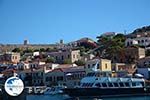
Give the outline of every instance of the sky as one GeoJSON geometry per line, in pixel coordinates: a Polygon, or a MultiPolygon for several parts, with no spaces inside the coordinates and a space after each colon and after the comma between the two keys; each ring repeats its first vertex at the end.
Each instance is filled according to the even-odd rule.
{"type": "Polygon", "coordinates": [[[42,44],[44,43],[49,44],[59,42],[60,39],[63,39],[65,43],[77,40],[84,37],[88,37],[96,40],[96,37],[103,33],[108,32],[119,32],[123,33],[125,29],[127,33],[131,33],[134,29],[145,26],[150,25],[150,0],[0,0],[0,43],[5,44],[22,44],[24,39],[28,39],[31,44],[42,44]]]}

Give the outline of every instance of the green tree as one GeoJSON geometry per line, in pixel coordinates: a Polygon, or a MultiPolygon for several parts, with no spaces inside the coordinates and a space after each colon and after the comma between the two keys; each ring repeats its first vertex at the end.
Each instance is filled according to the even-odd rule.
{"type": "Polygon", "coordinates": [[[79,61],[75,61],[74,63],[79,66],[84,66],[85,64],[85,62],[81,60],[77,60],[79,61]]]}
{"type": "Polygon", "coordinates": [[[72,63],[70,59],[66,59],[62,62],[65,64],[72,64],[72,63]]]}
{"type": "Polygon", "coordinates": [[[11,51],[13,52],[17,52],[20,53],[21,51],[21,49],[19,48],[15,48],[11,51]]]}
{"type": "Polygon", "coordinates": [[[45,52],[46,50],[44,48],[40,48],[40,52],[45,52]]]}
{"type": "Polygon", "coordinates": [[[49,48],[48,48],[44,51],[49,52],[53,49],[49,48]]]}
{"type": "Polygon", "coordinates": [[[86,51],[85,47],[82,46],[78,48],[80,51],[80,55],[83,56],[86,51]]]}
{"type": "Polygon", "coordinates": [[[47,63],[55,63],[56,59],[55,61],[55,58],[51,57],[47,57],[46,62],[47,63]]]}
{"type": "Polygon", "coordinates": [[[33,53],[33,49],[27,48],[27,49],[22,52],[24,53],[33,53]]]}
{"type": "Polygon", "coordinates": [[[98,52],[96,53],[100,55],[97,55],[105,58],[112,59],[113,59],[115,55],[115,54],[119,54],[120,53],[124,50],[125,46],[125,40],[126,38],[124,34],[118,34],[116,35],[111,38],[104,36],[106,37],[101,36],[97,37],[98,39],[98,41],[97,41],[99,45],[99,47],[96,52],[98,52]]]}
{"type": "Polygon", "coordinates": [[[34,52],[36,52],[41,51],[39,49],[35,49],[34,52]]]}
{"type": "Polygon", "coordinates": [[[146,50],[146,56],[150,56],[150,50],[146,50]]]}

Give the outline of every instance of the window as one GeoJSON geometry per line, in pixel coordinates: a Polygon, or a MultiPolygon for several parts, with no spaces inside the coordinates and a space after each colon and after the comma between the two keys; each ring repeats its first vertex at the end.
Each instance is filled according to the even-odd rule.
{"type": "Polygon", "coordinates": [[[136,86],[136,83],[134,82],[133,81],[132,86],[136,86]]]}
{"type": "Polygon", "coordinates": [[[50,78],[46,77],[46,81],[50,80],[48,79],[50,78]]]}
{"type": "Polygon", "coordinates": [[[138,43],[140,43],[140,40],[138,40],[138,43]]]}
{"type": "Polygon", "coordinates": [[[84,84],[83,82],[82,87],[84,87],[85,83],[84,84]]]}
{"type": "Polygon", "coordinates": [[[97,64],[97,69],[99,69],[99,64],[97,64]]]}
{"type": "Polygon", "coordinates": [[[131,86],[129,84],[129,83],[126,82],[125,85],[127,87],[131,86]]]}
{"type": "Polygon", "coordinates": [[[92,64],[93,68],[95,65],[96,64],[92,64]]]}
{"type": "Polygon", "coordinates": [[[141,82],[141,85],[144,86],[144,82],[141,82]]]}
{"type": "Polygon", "coordinates": [[[38,76],[38,73],[36,73],[36,76],[38,76]]]}
{"type": "Polygon", "coordinates": [[[73,58],[75,58],[75,54],[73,54],[73,58]]]}
{"type": "Polygon", "coordinates": [[[17,59],[17,56],[15,56],[15,59],[17,59]]]}
{"type": "Polygon", "coordinates": [[[85,86],[88,86],[88,83],[85,83],[85,86]]]}
{"type": "Polygon", "coordinates": [[[62,76],[58,76],[57,79],[57,81],[63,81],[63,77],[62,76]]]}
{"type": "Polygon", "coordinates": [[[56,55],[55,59],[58,60],[58,57],[56,55]]]}
{"type": "Polygon", "coordinates": [[[110,87],[113,87],[113,84],[112,83],[108,83],[109,88],[110,87]]]}
{"type": "Polygon", "coordinates": [[[41,76],[43,76],[43,72],[41,72],[41,76]]]}
{"type": "Polygon", "coordinates": [[[64,60],[64,56],[62,56],[61,59],[64,60]]]}
{"type": "Polygon", "coordinates": [[[95,86],[100,87],[101,87],[100,83],[96,83],[95,86]]]}
{"type": "Polygon", "coordinates": [[[131,43],[127,42],[127,46],[131,45],[129,44],[131,43]]]}
{"type": "Polygon", "coordinates": [[[90,68],[90,64],[88,64],[88,68],[90,68]]]}
{"type": "Polygon", "coordinates": [[[11,57],[14,59],[14,56],[11,57]]]}
{"type": "Polygon", "coordinates": [[[105,64],[105,69],[107,69],[107,64],[105,64]]]}
{"type": "Polygon", "coordinates": [[[68,60],[70,57],[70,55],[68,55],[68,60]]]}
{"type": "Polygon", "coordinates": [[[118,84],[119,83],[114,83],[114,87],[119,87],[118,84]]]}
{"type": "Polygon", "coordinates": [[[77,58],[79,58],[79,55],[77,55],[77,58]]]}
{"type": "Polygon", "coordinates": [[[147,38],[145,41],[146,42],[148,42],[147,38]]]}
{"type": "Polygon", "coordinates": [[[52,77],[48,77],[50,78],[47,80],[52,81],[52,77]]]}
{"type": "Polygon", "coordinates": [[[37,65],[33,64],[33,68],[37,67],[35,66],[37,65]]]}
{"type": "Polygon", "coordinates": [[[92,87],[93,85],[93,83],[89,83],[91,84],[88,86],[92,87]]]}
{"type": "Polygon", "coordinates": [[[119,83],[120,87],[124,87],[124,86],[123,82],[121,82],[119,83]]]}
{"type": "Polygon", "coordinates": [[[102,83],[103,88],[104,87],[107,87],[107,84],[106,83],[102,83]]]}

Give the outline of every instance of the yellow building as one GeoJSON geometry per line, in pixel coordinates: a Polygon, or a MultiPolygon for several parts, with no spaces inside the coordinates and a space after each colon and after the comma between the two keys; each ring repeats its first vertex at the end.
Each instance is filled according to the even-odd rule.
{"type": "Polygon", "coordinates": [[[100,64],[99,69],[102,71],[111,71],[112,67],[111,69],[111,60],[105,59],[100,59],[100,64]]]}
{"type": "Polygon", "coordinates": [[[86,70],[92,70],[93,69],[103,71],[112,71],[111,68],[112,70],[111,65],[111,60],[105,59],[93,59],[88,61],[87,60],[85,67],[86,70]]]}

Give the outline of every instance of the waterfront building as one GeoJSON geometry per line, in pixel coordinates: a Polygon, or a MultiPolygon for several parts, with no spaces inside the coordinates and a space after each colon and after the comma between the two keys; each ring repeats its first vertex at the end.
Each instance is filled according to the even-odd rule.
{"type": "Polygon", "coordinates": [[[20,62],[17,64],[17,69],[20,70],[30,69],[30,65],[29,67],[30,64],[27,62],[22,62],[24,61],[20,62]]]}
{"type": "Polygon", "coordinates": [[[29,69],[22,70],[18,70],[17,73],[19,77],[23,80],[26,86],[44,86],[45,84],[45,74],[49,72],[49,71],[53,71],[50,69],[49,69],[48,65],[44,64],[46,65],[40,65],[36,68],[33,68],[33,67],[29,69]]]}
{"type": "Polygon", "coordinates": [[[68,87],[72,87],[78,85],[79,85],[80,79],[84,77],[86,73],[83,66],[76,66],[78,67],[73,67],[59,68],[52,70],[54,71],[48,72],[45,76],[46,80],[46,84],[47,86],[58,85],[66,85],[68,87]]]}
{"type": "Polygon", "coordinates": [[[29,67],[32,68],[37,68],[42,65],[45,65],[45,62],[39,61],[33,61],[29,63],[29,67]]]}
{"type": "Polygon", "coordinates": [[[6,64],[0,64],[0,73],[8,68],[8,65],[6,64]]]}

